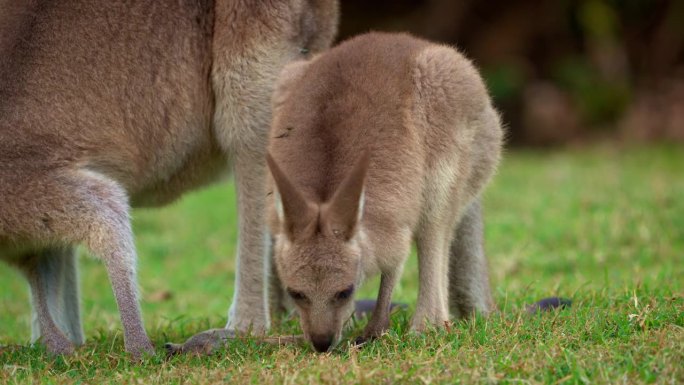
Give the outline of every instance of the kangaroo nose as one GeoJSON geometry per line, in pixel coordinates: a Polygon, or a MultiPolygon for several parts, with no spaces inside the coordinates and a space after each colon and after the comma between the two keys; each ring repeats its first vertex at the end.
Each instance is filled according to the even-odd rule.
{"type": "Polygon", "coordinates": [[[315,334],[311,336],[311,341],[314,347],[317,352],[327,352],[332,344],[333,339],[332,335],[315,335],[315,334]]]}

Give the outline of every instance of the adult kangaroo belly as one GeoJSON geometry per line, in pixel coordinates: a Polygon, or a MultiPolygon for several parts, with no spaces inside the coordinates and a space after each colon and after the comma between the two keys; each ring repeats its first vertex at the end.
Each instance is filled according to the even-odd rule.
{"type": "Polygon", "coordinates": [[[213,100],[209,76],[211,67],[212,1],[162,1],[147,0],[130,3],[102,1],[66,0],[58,2],[38,1],[30,3],[30,8],[7,13],[16,19],[2,30],[5,37],[1,46],[3,56],[0,68],[0,142],[6,150],[0,158],[7,166],[20,159],[38,164],[92,170],[117,180],[133,198],[147,196],[146,200],[167,200],[206,178],[213,166],[202,173],[192,172],[203,162],[218,163],[221,159],[211,131],[213,100]]]}
{"type": "Polygon", "coordinates": [[[133,207],[144,207],[164,205],[178,198],[185,192],[203,186],[216,180],[220,177],[228,174],[228,158],[216,146],[210,145],[205,147],[199,148],[187,155],[184,162],[174,172],[157,176],[153,183],[148,183],[146,188],[135,192],[131,197],[131,203],[133,207]]]}

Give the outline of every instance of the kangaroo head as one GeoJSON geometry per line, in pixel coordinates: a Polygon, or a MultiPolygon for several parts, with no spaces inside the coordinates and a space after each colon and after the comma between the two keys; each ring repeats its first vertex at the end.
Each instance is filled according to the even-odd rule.
{"type": "Polygon", "coordinates": [[[268,163],[278,191],[276,198],[277,226],[275,233],[274,259],[279,276],[284,288],[292,299],[300,315],[302,329],[306,337],[317,351],[324,352],[339,341],[344,324],[354,311],[354,295],[361,278],[361,248],[359,244],[359,223],[363,210],[363,188],[369,157],[364,153],[340,184],[330,200],[321,203],[309,201],[291,182],[269,154],[268,163]]]}

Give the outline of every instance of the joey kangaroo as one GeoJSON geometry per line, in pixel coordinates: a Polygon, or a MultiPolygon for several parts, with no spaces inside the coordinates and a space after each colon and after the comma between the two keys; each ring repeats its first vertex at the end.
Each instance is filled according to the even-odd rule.
{"type": "Polygon", "coordinates": [[[292,299],[300,315],[304,335],[318,352],[325,352],[339,340],[343,326],[353,310],[353,294],[365,277],[380,272],[381,280],[376,307],[362,338],[374,338],[388,329],[391,295],[414,240],[417,245],[419,264],[419,291],[411,328],[420,332],[428,325],[443,326],[450,314],[463,318],[474,312],[489,313],[493,308],[484,250],[480,194],[499,162],[504,131],[479,74],[471,62],[454,49],[401,34],[370,33],[353,38],[311,60],[292,63],[283,70],[274,94],[273,120],[267,158],[276,192],[269,199],[270,225],[275,238],[274,257],[281,284],[292,299]]]}
{"type": "Polygon", "coordinates": [[[264,159],[271,114],[271,94],[277,76],[285,64],[328,47],[337,30],[338,8],[337,0],[142,0],[130,3],[97,0],[29,1],[0,0],[0,258],[17,267],[28,278],[34,313],[32,341],[41,337],[51,353],[68,353],[83,342],[74,246],[82,243],[105,264],[117,302],[124,331],[125,349],[136,357],[154,351],[143,325],[137,292],[135,248],[129,218],[130,206],[163,205],[190,189],[206,184],[231,167],[235,174],[239,211],[239,241],[236,288],[227,328],[237,331],[262,331],[270,327],[264,280],[269,249],[265,218],[266,168],[264,159]]]}

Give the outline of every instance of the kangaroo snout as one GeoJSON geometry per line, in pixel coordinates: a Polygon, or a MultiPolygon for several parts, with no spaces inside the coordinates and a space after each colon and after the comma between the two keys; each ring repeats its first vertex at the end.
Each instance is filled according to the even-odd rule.
{"type": "Polygon", "coordinates": [[[310,337],[311,342],[317,352],[322,353],[327,352],[333,344],[334,336],[333,334],[312,334],[310,337]]]}

